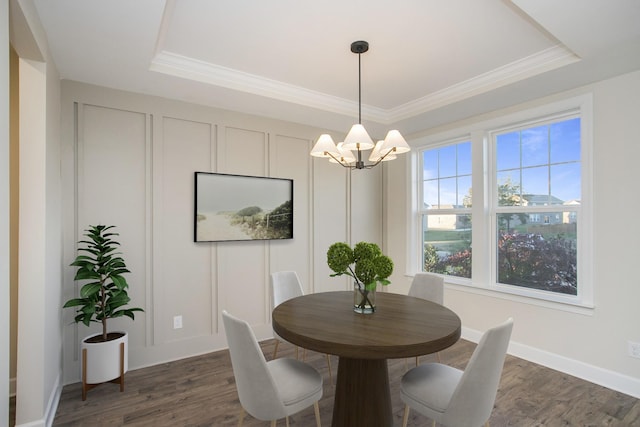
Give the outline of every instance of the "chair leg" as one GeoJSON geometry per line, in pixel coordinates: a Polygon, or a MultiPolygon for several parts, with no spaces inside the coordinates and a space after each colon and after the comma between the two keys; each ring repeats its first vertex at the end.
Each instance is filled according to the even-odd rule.
{"type": "Polygon", "coordinates": [[[245,416],[245,411],[243,407],[241,407],[239,417],[238,427],[242,427],[244,418],[245,416]]]}
{"type": "Polygon", "coordinates": [[[285,418],[286,427],[290,427],[289,420],[288,416],[286,417],[285,418]]]}
{"type": "Polygon", "coordinates": [[[436,427],[436,422],[434,419],[433,422],[432,426],[435,427],[436,427]]]}
{"type": "Polygon", "coordinates": [[[271,427],[276,427],[277,420],[272,420],[271,423],[271,427]]]}
{"type": "Polygon", "coordinates": [[[274,350],[272,358],[272,360],[275,359],[277,354],[278,348],[280,342],[277,338],[276,340],[274,350]]]}
{"type": "Polygon", "coordinates": [[[328,367],[330,380],[330,383],[333,387],[332,371],[330,358],[329,354],[326,354],[326,358],[328,367]]]}
{"type": "Polygon", "coordinates": [[[415,365],[418,366],[419,364],[419,356],[416,356],[415,361],[415,365]]]}
{"type": "Polygon", "coordinates": [[[441,361],[440,352],[437,352],[436,354],[438,362],[438,363],[442,363],[441,361]]]}
{"type": "Polygon", "coordinates": [[[314,409],[316,420],[317,427],[321,427],[321,424],[319,406],[318,401],[317,401],[315,402],[314,403],[314,409]]]}
{"type": "Polygon", "coordinates": [[[405,405],[403,420],[403,422],[402,426],[405,427],[407,426],[408,419],[409,415],[410,409],[408,405],[405,405]]]}
{"type": "Polygon", "coordinates": [[[303,359],[301,360],[306,361],[307,349],[305,348],[303,348],[303,359]]]}

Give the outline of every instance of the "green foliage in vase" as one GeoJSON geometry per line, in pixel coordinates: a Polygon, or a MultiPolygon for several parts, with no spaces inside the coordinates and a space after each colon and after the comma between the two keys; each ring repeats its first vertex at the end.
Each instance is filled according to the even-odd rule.
{"type": "Polygon", "coordinates": [[[330,269],[335,272],[330,276],[350,275],[357,283],[364,286],[366,290],[374,290],[378,284],[387,285],[391,283],[387,278],[393,273],[393,261],[387,256],[383,254],[378,245],[374,243],[362,242],[357,243],[353,249],[346,243],[336,242],[330,246],[327,252],[327,263],[330,269]]]}
{"type": "Polygon", "coordinates": [[[102,323],[102,340],[107,341],[107,319],[126,316],[134,320],[134,311],[145,311],[141,308],[126,308],[125,306],[131,301],[127,293],[128,284],[123,274],[129,272],[119,252],[115,252],[120,243],[112,239],[119,233],[109,232],[114,226],[97,225],[89,227],[84,235],[90,239],[77,242],[86,246],[79,247],[78,252],[84,253],[77,256],[71,266],[78,267],[74,280],[90,280],[80,289],[80,297],[71,299],[65,303],[63,307],[78,307],[74,320],[77,324],[81,322],[87,326],[92,322],[102,323]]]}

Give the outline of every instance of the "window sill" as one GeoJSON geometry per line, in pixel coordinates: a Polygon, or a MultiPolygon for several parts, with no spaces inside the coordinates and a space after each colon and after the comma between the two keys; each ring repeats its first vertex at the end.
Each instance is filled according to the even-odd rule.
{"type": "Polygon", "coordinates": [[[470,283],[463,283],[462,280],[450,281],[449,277],[445,276],[445,284],[447,288],[456,291],[486,296],[531,305],[583,315],[591,316],[594,312],[595,308],[593,304],[586,304],[575,301],[556,301],[531,295],[526,295],[520,294],[503,285],[499,285],[494,289],[476,286],[470,283]]]}

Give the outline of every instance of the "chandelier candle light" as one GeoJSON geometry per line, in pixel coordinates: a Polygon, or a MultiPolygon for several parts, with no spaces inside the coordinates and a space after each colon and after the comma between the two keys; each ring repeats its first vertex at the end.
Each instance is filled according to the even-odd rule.
{"type": "Polygon", "coordinates": [[[384,140],[380,140],[375,144],[361,123],[361,54],[368,51],[370,45],[365,41],[356,41],[351,44],[351,52],[358,54],[358,90],[359,94],[358,105],[358,123],[354,124],[344,140],[336,145],[330,135],[324,133],[319,137],[310,154],[315,157],[328,158],[330,162],[339,164],[350,169],[370,169],[382,162],[395,159],[397,154],[404,153],[410,151],[410,147],[398,130],[390,130],[384,140]],[[362,151],[373,149],[368,159],[371,163],[367,164],[362,160],[362,151]],[[352,151],[356,149],[356,157],[352,151]]]}

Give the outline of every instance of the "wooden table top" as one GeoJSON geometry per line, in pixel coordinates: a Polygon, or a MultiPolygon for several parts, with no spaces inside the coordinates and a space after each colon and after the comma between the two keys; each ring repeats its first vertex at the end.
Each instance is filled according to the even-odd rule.
{"type": "Polygon", "coordinates": [[[272,313],[273,329],[284,339],[299,346],[316,351],[356,359],[381,359],[410,357],[437,352],[451,346],[459,339],[461,330],[461,321],[454,312],[438,304],[421,299],[404,295],[384,292],[378,292],[376,296],[376,311],[372,314],[361,314],[353,312],[353,292],[343,291],[311,294],[291,299],[277,306],[272,313]]]}

